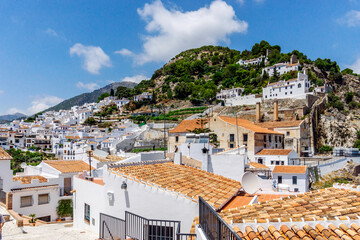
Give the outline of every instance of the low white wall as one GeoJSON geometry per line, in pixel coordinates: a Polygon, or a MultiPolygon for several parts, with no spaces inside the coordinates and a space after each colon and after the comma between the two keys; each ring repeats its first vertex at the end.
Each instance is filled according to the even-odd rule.
{"type": "Polygon", "coordinates": [[[256,103],[261,102],[261,98],[256,98],[255,95],[245,95],[247,96],[243,96],[232,98],[226,99],[225,102],[225,106],[231,106],[248,105],[256,105],[256,103]]]}
{"type": "MultiPolygon", "coordinates": [[[[330,160],[323,164],[317,165],[320,173],[320,176],[322,176],[332,172],[340,169],[345,166],[346,163],[351,160],[355,162],[356,163],[360,164],[360,157],[345,157],[337,160],[333,161],[330,160]]],[[[315,166],[316,168],[316,165],[315,166]]]]}
{"type": "MultiPolygon", "coordinates": [[[[245,155],[222,154],[218,154],[220,155],[210,155],[210,157],[208,163],[207,171],[238,181],[241,181],[242,177],[244,173],[245,157],[245,155]]],[[[206,170],[206,158],[204,158],[203,163],[203,170],[206,170]]],[[[204,156],[206,156],[205,153],[204,156]]]]}

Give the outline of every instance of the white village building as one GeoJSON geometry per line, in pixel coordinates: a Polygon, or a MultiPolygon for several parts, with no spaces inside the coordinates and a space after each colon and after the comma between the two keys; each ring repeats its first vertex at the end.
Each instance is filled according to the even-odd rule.
{"type": "Polygon", "coordinates": [[[246,65],[244,66],[251,65],[256,65],[260,64],[265,57],[266,56],[260,56],[260,57],[252,59],[246,60],[241,59],[236,63],[240,65],[246,65]]]}
{"type": "Polygon", "coordinates": [[[275,182],[276,180],[276,188],[280,191],[306,192],[309,190],[309,179],[308,170],[306,166],[276,166],[273,170],[273,178],[275,182]]]}
{"type": "Polygon", "coordinates": [[[244,90],[244,88],[233,88],[231,89],[224,89],[226,90],[221,89],[220,91],[221,92],[216,94],[216,99],[218,100],[222,100],[234,98],[240,96],[244,90]]]}
{"type": "Polygon", "coordinates": [[[300,63],[297,61],[297,57],[294,55],[292,55],[290,59],[290,62],[283,63],[279,63],[263,68],[262,73],[263,74],[266,72],[270,77],[273,76],[275,71],[276,71],[278,75],[281,75],[290,72],[295,71],[299,71],[300,67],[300,63]]]}
{"type": "Polygon", "coordinates": [[[255,162],[266,165],[267,166],[271,166],[273,167],[277,165],[298,165],[300,164],[299,155],[298,153],[291,149],[264,149],[259,152],[255,154],[255,162]]]}
{"type": "Polygon", "coordinates": [[[308,94],[313,94],[309,92],[310,84],[310,82],[307,75],[299,72],[296,79],[291,79],[286,81],[284,80],[277,82],[273,83],[269,83],[267,87],[263,88],[263,100],[276,99],[292,98],[295,99],[305,99],[308,94]]]}

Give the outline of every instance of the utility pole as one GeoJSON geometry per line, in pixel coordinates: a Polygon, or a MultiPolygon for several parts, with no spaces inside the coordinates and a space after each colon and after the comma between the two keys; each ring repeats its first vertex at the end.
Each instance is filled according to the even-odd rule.
{"type": "Polygon", "coordinates": [[[234,113],[235,112],[236,119],[236,123],[237,137],[237,143],[238,155],[240,155],[239,142],[239,135],[238,126],[238,122],[237,113],[235,109],[234,113]]]}
{"type": "Polygon", "coordinates": [[[89,170],[90,174],[90,179],[92,174],[91,172],[92,170],[91,162],[91,158],[92,154],[90,150],[88,152],[89,161],[89,165],[90,171],[89,170]]]}

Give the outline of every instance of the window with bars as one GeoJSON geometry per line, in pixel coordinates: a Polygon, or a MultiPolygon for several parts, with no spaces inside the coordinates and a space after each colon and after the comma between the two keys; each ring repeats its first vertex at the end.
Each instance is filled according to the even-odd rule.
{"type": "Polygon", "coordinates": [[[89,205],[85,203],[84,210],[84,220],[88,223],[90,223],[90,205],[89,205]]]}

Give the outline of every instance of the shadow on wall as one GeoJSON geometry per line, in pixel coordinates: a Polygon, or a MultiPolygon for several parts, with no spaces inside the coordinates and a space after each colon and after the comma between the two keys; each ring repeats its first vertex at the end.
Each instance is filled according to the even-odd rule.
{"type": "Polygon", "coordinates": [[[123,191],[125,192],[125,196],[126,206],[128,208],[130,208],[130,205],[129,194],[127,190],[123,191]]]}

